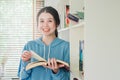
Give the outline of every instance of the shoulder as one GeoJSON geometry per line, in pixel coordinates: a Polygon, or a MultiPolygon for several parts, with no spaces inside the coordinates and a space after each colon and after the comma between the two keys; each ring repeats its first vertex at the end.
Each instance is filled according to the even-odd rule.
{"type": "Polygon", "coordinates": [[[38,39],[28,41],[25,45],[30,46],[34,46],[39,45],[40,46],[44,46],[44,44],[41,40],[41,36],[40,38],[36,38],[38,39]]]}
{"type": "Polygon", "coordinates": [[[63,45],[65,47],[69,47],[70,43],[69,42],[62,39],[58,38],[60,41],[62,46],[63,45]]]}
{"type": "Polygon", "coordinates": [[[34,39],[36,40],[31,40],[27,41],[25,45],[29,46],[32,45],[38,44],[38,39],[34,39]]]}
{"type": "Polygon", "coordinates": [[[69,45],[69,42],[65,40],[59,38],[62,42],[64,45],[69,45]]]}
{"type": "Polygon", "coordinates": [[[58,40],[66,44],[69,44],[69,42],[60,38],[57,38],[58,40]]]}
{"type": "Polygon", "coordinates": [[[36,40],[31,40],[27,42],[26,45],[31,45],[37,42],[34,41],[36,40]]]}
{"type": "Polygon", "coordinates": [[[59,46],[64,47],[70,45],[68,44],[70,43],[62,39],[58,38],[56,38],[56,40],[55,38],[51,44],[51,47],[55,47],[58,46],[61,47],[59,46]]]}

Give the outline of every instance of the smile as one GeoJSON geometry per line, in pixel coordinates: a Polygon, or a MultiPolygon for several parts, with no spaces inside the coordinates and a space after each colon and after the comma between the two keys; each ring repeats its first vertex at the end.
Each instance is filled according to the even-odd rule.
{"type": "Polygon", "coordinates": [[[42,30],[45,32],[49,32],[51,30],[47,28],[46,28],[42,30]]]}

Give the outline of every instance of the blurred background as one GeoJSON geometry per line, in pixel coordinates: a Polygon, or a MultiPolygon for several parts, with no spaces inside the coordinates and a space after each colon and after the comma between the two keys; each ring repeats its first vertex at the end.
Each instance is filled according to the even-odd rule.
{"type": "MultiPolygon", "coordinates": [[[[36,13],[34,11],[35,9],[37,13],[37,8],[39,9],[43,7],[43,0],[0,0],[0,80],[12,80],[17,79],[17,73],[19,62],[20,57],[22,49],[24,45],[28,40],[32,40],[35,36],[36,35],[37,35],[35,31],[34,22],[34,18],[36,18],[34,14],[36,13]]],[[[39,33],[38,34],[39,36],[39,33]]]]}

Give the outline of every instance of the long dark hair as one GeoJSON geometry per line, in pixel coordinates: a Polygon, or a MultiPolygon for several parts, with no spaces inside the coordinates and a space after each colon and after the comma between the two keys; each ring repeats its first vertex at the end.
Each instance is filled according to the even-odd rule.
{"type": "MultiPolygon", "coordinates": [[[[38,12],[37,17],[37,25],[38,23],[40,14],[44,12],[50,13],[53,17],[55,21],[56,26],[57,28],[60,23],[60,20],[59,15],[56,9],[50,6],[48,6],[43,8],[38,12]]],[[[55,34],[55,36],[58,37],[58,32],[56,27],[55,34]]]]}

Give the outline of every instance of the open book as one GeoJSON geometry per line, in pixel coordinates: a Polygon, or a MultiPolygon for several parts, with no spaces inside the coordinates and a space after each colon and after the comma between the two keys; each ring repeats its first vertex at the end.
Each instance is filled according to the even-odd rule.
{"type": "MultiPolygon", "coordinates": [[[[29,51],[32,53],[32,57],[36,59],[37,60],[39,61],[28,63],[27,67],[26,65],[26,70],[28,70],[35,67],[45,65],[47,65],[47,61],[43,58],[38,55],[38,54],[33,51],[29,51]]],[[[56,60],[58,64],[63,64],[66,69],[69,70],[69,64],[65,62],[60,60],[56,60]]]]}

